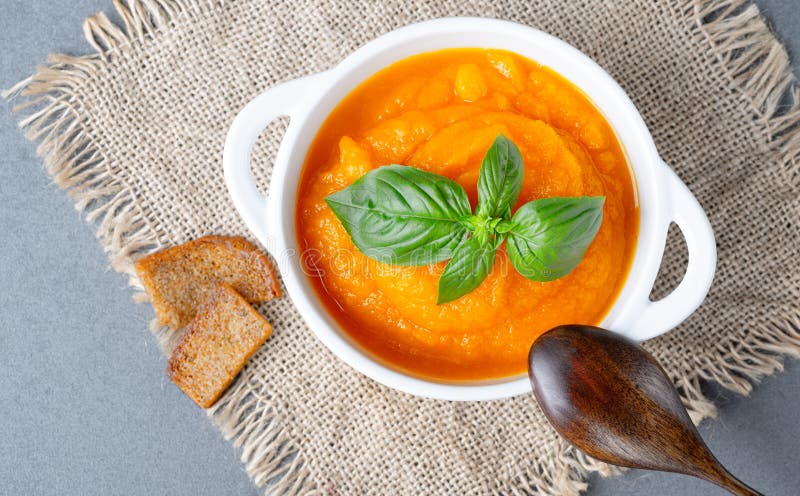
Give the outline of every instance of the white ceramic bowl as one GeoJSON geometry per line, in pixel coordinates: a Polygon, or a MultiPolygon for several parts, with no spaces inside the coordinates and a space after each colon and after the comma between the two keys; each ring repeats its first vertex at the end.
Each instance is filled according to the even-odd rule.
{"type": "Polygon", "coordinates": [[[279,84],[252,100],[236,117],[226,139],[223,162],[226,182],[234,203],[249,228],[276,259],[290,297],[316,336],[344,362],[382,384],[412,394],[447,400],[478,400],[497,399],[530,392],[530,383],[525,375],[480,382],[436,382],[415,377],[391,368],[361,349],[326,312],[302,268],[296,240],[295,213],[298,182],[308,148],[326,117],[347,94],[371,75],[395,62],[418,53],[457,47],[497,48],[512,51],[553,69],[584,91],[606,117],[620,140],[632,166],[638,191],[640,227],[633,264],[621,293],[601,326],[640,341],[662,334],[679,324],[701,304],[712,282],[716,261],[716,248],[712,230],[704,212],[684,183],[662,162],[642,118],[621,87],[589,57],[559,39],[529,27],[504,21],[476,18],[447,18],[416,24],[393,31],[363,46],[329,71],[279,84]],[[682,283],[669,295],[656,303],[648,299],[662,259],[668,227],[672,221],[680,227],[688,247],[688,267],[682,283]],[[291,120],[278,152],[267,198],[257,192],[250,170],[251,148],[262,130],[277,117],[287,115],[291,120]]]}

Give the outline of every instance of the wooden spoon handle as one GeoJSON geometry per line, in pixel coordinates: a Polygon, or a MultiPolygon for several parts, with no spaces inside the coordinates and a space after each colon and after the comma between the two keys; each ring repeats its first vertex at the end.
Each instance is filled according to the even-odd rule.
{"type": "Polygon", "coordinates": [[[728,483],[721,486],[726,489],[736,496],[765,496],[757,491],[738,480],[739,479],[732,478],[732,480],[728,483]]]}
{"type": "Polygon", "coordinates": [[[735,477],[722,467],[719,467],[721,471],[703,478],[727,490],[737,496],[764,496],[763,494],[746,485],[735,477]]]}

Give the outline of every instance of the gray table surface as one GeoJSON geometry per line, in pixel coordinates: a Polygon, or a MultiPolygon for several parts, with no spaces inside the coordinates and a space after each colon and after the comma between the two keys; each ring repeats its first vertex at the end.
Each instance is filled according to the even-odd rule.
{"type": "MultiPolygon", "coordinates": [[[[0,171],[0,318],[0,494],[43,495],[171,494],[175,495],[262,494],[251,483],[238,459],[238,452],[225,442],[207,417],[164,377],[165,363],[146,325],[153,312],[146,306],[132,304],[125,277],[111,271],[103,251],[69,199],[52,184],[35,152],[35,147],[20,136],[7,103],[0,103],[0,150],[3,155],[0,171]]],[[[721,408],[720,419],[701,425],[702,434],[724,464],[768,495],[796,496],[800,490],[800,472],[797,460],[800,443],[800,365],[788,361],[785,372],[766,379],[747,400],[709,387],[721,408]]],[[[110,7],[110,0],[0,0],[0,88],[7,88],[28,75],[51,52],[88,53],[80,27],[85,16],[110,7]]],[[[684,477],[633,470],[622,477],[606,480],[592,476],[590,495],[723,495],[721,489],[684,477]]],[[[800,17],[796,0],[757,0],[762,9],[795,56],[800,52],[800,17]]]]}

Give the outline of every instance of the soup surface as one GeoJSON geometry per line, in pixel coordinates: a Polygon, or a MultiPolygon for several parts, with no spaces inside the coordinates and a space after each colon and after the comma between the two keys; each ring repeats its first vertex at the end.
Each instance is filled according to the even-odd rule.
{"type": "Polygon", "coordinates": [[[634,186],[627,160],[613,131],[598,110],[579,89],[553,71],[508,51],[477,49],[451,49],[418,55],[395,63],[363,82],[338,105],[321,127],[307,155],[297,198],[297,229],[304,265],[325,307],[352,339],[385,363],[418,376],[444,380],[478,380],[524,373],[529,347],[538,335],[561,323],[598,324],[609,311],[624,282],[633,257],[638,229],[638,214],[634,186]],[[524,182],[515,209],[530,200],[558,196],[606,195],[601,228],[579,266],[566,277],[547,283],[530,281],[513,270],[503,244],[498,252],[494,269],[476,290],[452,302],[436,306],[438,280],[446,263],[422,267],[389,266],[361,255],[323,198],[344,188],[370,170],[386,164],[410,165],[449,177],[464,186],[474,209],[477,199],[477,182],[483,155],[500,132],[517,144],[524,159],[524,182]]]}

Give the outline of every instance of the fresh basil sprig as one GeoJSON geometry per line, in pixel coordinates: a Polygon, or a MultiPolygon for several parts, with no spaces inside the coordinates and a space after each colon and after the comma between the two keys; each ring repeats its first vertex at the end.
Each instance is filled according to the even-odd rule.
{"type": "Polygon", "coordinates": [[[383,263],[410,266],[428,265],[450,259],[457,245],[464,239],[467,231],[461,220],[471,214],[469,201],[465,191],[458,183],[444,177],[415,168],[399,165],[387,165],[371,171],[344,189],[326,197],[326,202],[338,217],[357,248],[367,256],[383,263]]]}
{"type": "Polygon", "coordinates": [[[417,168],[399,165],[389,165],[372,170],[346,188],[327,197],[326,202],[342,223],[357,248],[367,256],[383,263],[410,266],[428,265],[450,259],[439,280],[437,304],[450,302],[476,289],[492,270],[498,248],[505,239],[511,264],[524,276],[534,281],[550,281],[565,276],[579,264],[600,227],[604,197],[581,197],[547,198],[526,203],[511,217],[511,210],[521,190],[524,171],[520,151],[513,142],[499,134],[482,161],[478,185],[478,204],[473,216],[465,190],[452,180],[417,168]]]}
{"type": "Polygon", "coordinates": [[[452,301],[476,289],[492,270],[495,261],[497,248],[493,243],[484,243],[476,236],[470,236],[463,240],[446,266],[439,280],[437,304],[441,304],[452,301]]]}
{"type": "Polygon", "coordinates": [[[514,143],[503,136],[499,135],[486,153],[483,159],[478,182],[478,202],[475,214],[481,218],[509,218],[512,205],[516,202],[521,189],[524,172],[523,161],[519,150],[514,143]]]}
{"type": "Polygon", "coordinates": [[[571,272],[582,260],[588,247],[598,231],[602,220],[602,207],[604,203],[604,197],[554,197],[529,202],[518,209],[512,219],[512,226],[507,235],[506,245],[510,260],[517,271],[527,278],[538,281],[550,281],[561,278],[571,272]]]}

